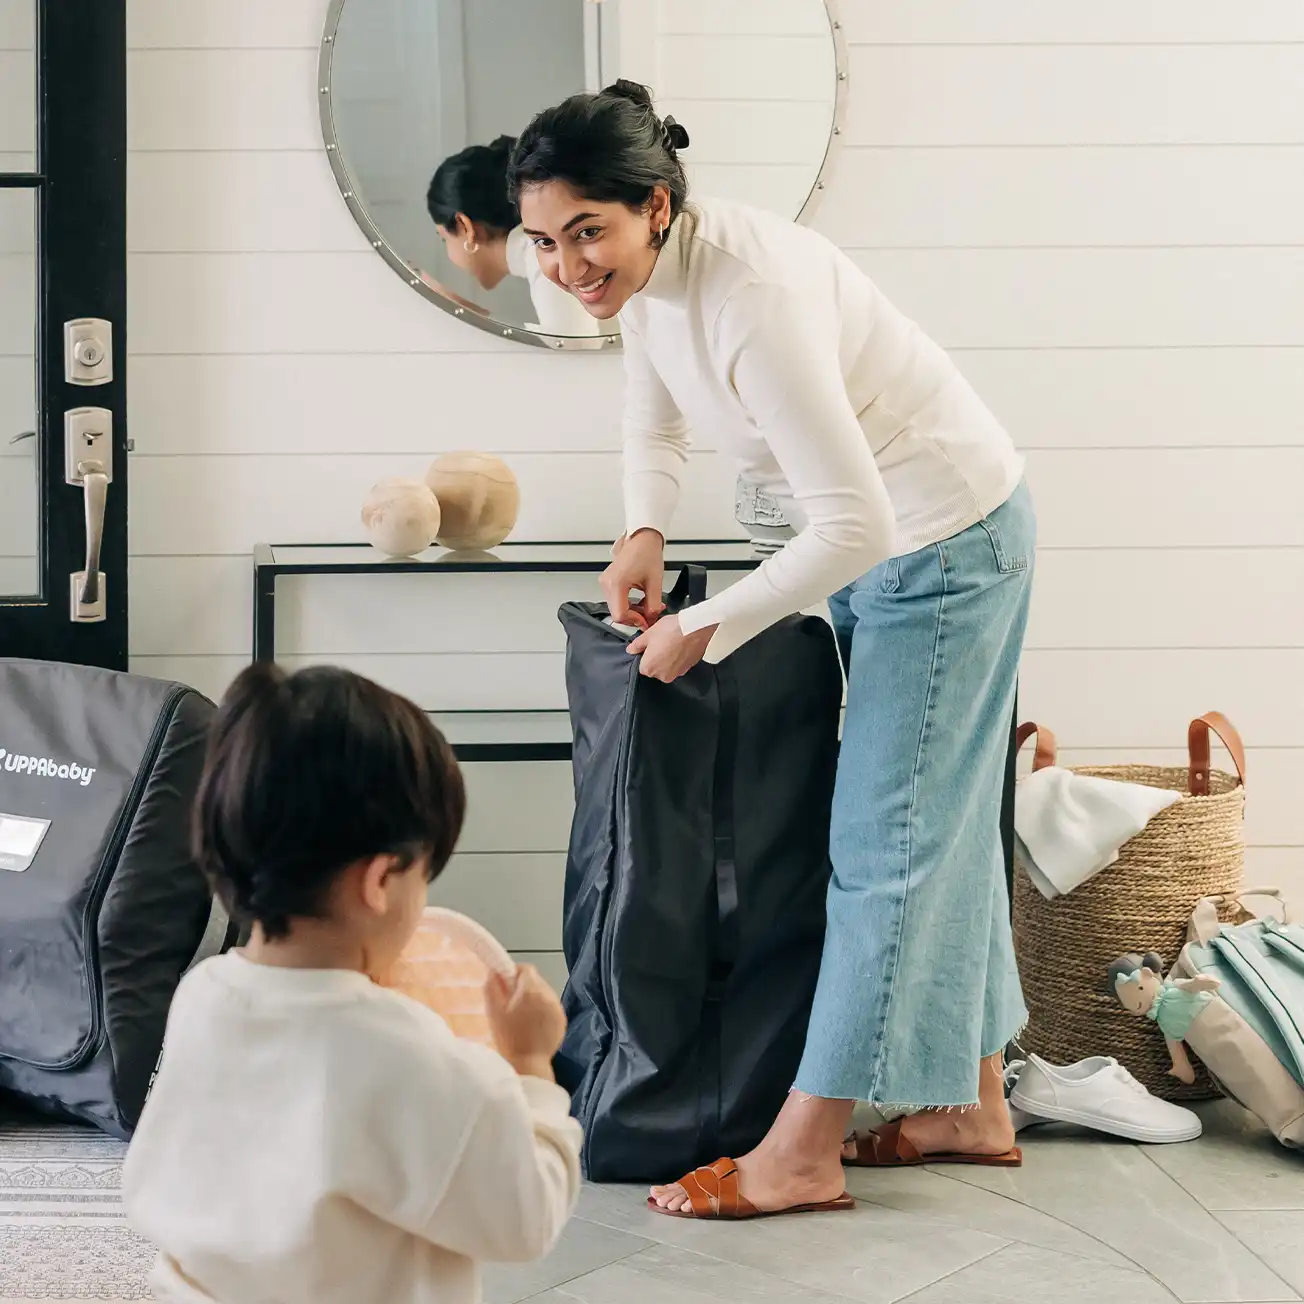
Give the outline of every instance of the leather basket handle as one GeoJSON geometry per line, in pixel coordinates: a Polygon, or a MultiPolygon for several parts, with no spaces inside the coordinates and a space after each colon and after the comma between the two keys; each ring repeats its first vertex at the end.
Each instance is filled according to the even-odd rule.
{"type": "Polygon", "coordinates": [[[1209,734],[1213,731],[1231,756],[1241,786],[1245,787],[1246,763],[1243,742],[1237,730],[1225,716],[1218,712],[1209,712],[1191,722],[1188,733],[1189,771],[1189,792],[1195,796],[1209,795],[1210,789],[1211,750],[1209,734]]]}
{"type": "Polygon", "coordinates": [[[1046,727],[1033,722],[1026,722],[1018,726],[1016,733],[1016,751],[1021,749],[1028,739],[1035,736],[1037,740],[1034,755],[1032,770],[1036,771],[1054,766],[1057,760],[1058,746],[1054,733],[1046,727]]]}

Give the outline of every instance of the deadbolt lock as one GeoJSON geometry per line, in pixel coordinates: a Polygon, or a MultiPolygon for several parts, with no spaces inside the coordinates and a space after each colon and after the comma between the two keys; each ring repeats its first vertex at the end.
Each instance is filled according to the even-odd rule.
{"type": "Polygon", "coordinates": [[[112,324],[106,320],[93,318],[80,318],[65,322],[65,379],[68,384],[87,386],[107,384],[113,380],[112,324]]]}

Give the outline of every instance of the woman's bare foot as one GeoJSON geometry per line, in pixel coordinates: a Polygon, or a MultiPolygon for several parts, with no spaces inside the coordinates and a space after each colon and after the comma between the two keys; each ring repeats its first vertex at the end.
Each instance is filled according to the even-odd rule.
{"type": "MultiPolygon", "coordinates": [[[[740,1195],[762,1212],[775,1212],[792,1207],[835,1200],[846,1192],[840,1156],[840,1144],[851,1116],[852,1102],[802,1096],[792,1093],[768,1135],[755,1150],[737,1160],[740,1195]]],[[[650,1194],[660,1208],[676,1213],[688,1207],[689,1199],[682,1186],[676,1183],[652,1188],[650,1194]]]]}
{"type": "Polygon", "coordinates": [[[931,1154],[1004,1155],[1015,1146],[1015,1131],[1005,1108],[998,1111],[980,1106],[976,1109],[921,1112],[903,1120],[901,1133],[924,1158],[931,1154]]]}
{"type": "MultiPolygon", "coordinates": [[[[930,1109],[908,1116],[901,1121],[901,1134],[924,1158],[931,1154],[1004,1155],[1014,1147],[1016,1137],[1004,1092],[1003,1057],[999,1055],[985,1059],[980,1066],[979,1103],[975,1106],[944,1110],[930,1109]]],[[[854,1137],[844,1144],[842,1154],[845,1159],[854,1160],[856,1156],[856,1142],[854,1137]]]]}
{"type": "MultiPolygon", "coordinates": [[[[820,1204],[838,1199],[846,1190],[840,1159],[834,1157],[818,1167],[799,1172],[783,1164],[774,1154],[766,1155],[764,1142],[757,1150],[737,1161],[740,1195],[761,1212],[773,1212],[808,1204],[820,1204]]],[[[650,1195],[659,1207],[674,1213],[687,1208],[690,1202],[683,1186],[675,1184],[651,1187],[650,1195]]]]}

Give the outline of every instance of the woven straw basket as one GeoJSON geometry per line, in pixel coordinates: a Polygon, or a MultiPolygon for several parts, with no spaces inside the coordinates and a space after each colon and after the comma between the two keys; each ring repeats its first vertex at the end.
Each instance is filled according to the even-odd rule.
{"type": "MultiPolygon", "coordinates": [[[[1014,943],[1031,1021],[1019,1043],[1054,1064],[1069,1064],[1094,1055],[1113,1055],[1155,1094],[1170,1099],[1199,1099],[1219,1094],[1201,1066],[1192,1087],[1173,1079],[1163,1038],[1153,1023],[1125,1012],[1107,987],[1108,966],[1123,954],[1155,951],[1169,967],[1181,951],[1191,910],[1202,897],[1237,898],[1243,877],[1244,750],[1238,732],[1221,714],[1211,712],[1190,724],[1188,768],[1135,765],[1073,768],[1076,773],[1178,791],[1183,798],[1154,817],[1148,826],[1121,848],[1118,861],[1068,895],[1048,900],[1036,889],[1016,854],[1013,900],[1014,943]],[[1235,775],[1210,769],[1210,731],[1223,740],[1237,771],[1235,775]]],[[[1023,724],[1018,733],[1019,746],[1036,735],[1035,770],[1057,763],[1054,735],[1034,724],[1023,724]]]]}

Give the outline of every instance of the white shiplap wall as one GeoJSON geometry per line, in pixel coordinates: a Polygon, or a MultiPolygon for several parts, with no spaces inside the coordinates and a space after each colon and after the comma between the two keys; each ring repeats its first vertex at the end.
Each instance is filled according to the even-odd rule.
{"type": "Polygon", "coordinates": [[[621,74],[654,87],[660,112],[672,114],[690,129],[692,146],[683,156],[691,187],[700,195],[753,204],[791,218],[801,211],[816,183],[830,137],[838,86],[833,32],[823,0],[786,0],[758,5],[721,2],[701,4],[694,0],[646,0],[641,4],[620,6],[621,74]]]}
{"type": "MultiPolygon", "coordinates": [[[[1069,6],[1026,0],[841,0],[852,71],[846,135],[816,224],[845,246],[956,358],[1025,448],[1042,521],[1041,567],[1023,680],[1025,709],[1058,729],[1071,760],[1177,756],[1189,716],[1217,706],[1241,725],[1251,752],[1251,877],[1304,884],[1304,512],[1304,11],[1296,0],[1160,0],[1069,6]]],[[[314,67],[324,0],[131,0],[130,284],[134,666],[218,691],[248,655],[250,550],[256,541],[355,539],[360,498],[380,475],[418,473],[439,450],[470,445],[507,455],[523,483],[521,538],[609,537],[618,531],[618,359],[545,355],[461,326],[414,295],[375,257],[343,209],[319,145],[314,67]]],[[[577,585],[397,580],[303,583],[286,600],[285,650],[362,666],[432,706],[561,704],[556,604],[577,585]]],[[[569,813],[566,767],[472,767],[473,819],[450,888],[519,951],[556,949],[560,863],[569,813]]],[[[731,476],[706,446],[697,456],[679,527],[696,536],[731,532],[731,476]]],[[[705,22],[737,0],[697,0],[679,8],[705,22]]],[[[759,22],[777,20],[781,0],[749,0],[759,22]]]]}

